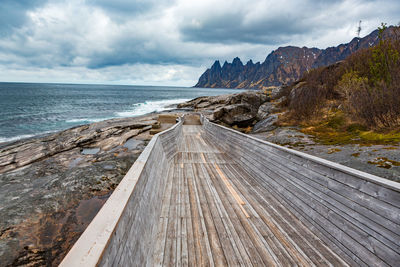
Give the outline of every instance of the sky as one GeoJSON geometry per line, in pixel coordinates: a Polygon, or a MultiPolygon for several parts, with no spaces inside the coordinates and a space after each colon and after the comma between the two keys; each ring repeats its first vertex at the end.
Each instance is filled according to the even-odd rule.
{"type": "Polygon", "coordinates": [[[396,0],[333,0],[329,1],[317,0],[281,0],[277,1],[263,0],[117,0],[0,0],[0,82],[46,82],[185,86],[193,86],[204,71],[216,60],[231,62],[234,57],[239,56],[244,63],[251,59],[255,62],[264,60],[269,53],[281,46],[291,45],[324,48],[348,42],[357,35],[358,23],[361,19],[361,36],[365,36],[384,22],[391,26],[400,23],[400,1],[396,0]]]}

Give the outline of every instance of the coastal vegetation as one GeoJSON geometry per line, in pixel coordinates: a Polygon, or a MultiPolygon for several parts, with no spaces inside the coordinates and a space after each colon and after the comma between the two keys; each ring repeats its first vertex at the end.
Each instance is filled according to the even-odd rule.
{"type": "Polygon", "coordinates": [[[301,124],[303,133],[312,134],[327,144],[344,143],[359,143],[363,144],[400,143],[400,26],[387,28],[384,23],[379,29],[379,41],[377,45],[366,49],[359,50],[344,60],[326,67],[322,67],[309,71],[298,81],[283,88],[280,93],[286,100],[281,103],[283,108],[287,108],[288,112],[281,119],[283,124],[301,124]]]}

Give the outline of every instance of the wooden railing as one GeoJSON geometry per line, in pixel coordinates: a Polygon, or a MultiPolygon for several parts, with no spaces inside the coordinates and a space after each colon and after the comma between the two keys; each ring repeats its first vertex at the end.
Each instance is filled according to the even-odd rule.
{"type": "Polygon", "coordinates": [[[253,176],[258,178],[271,194],[288,208],[307,226],[311,229],[338,254],[351,264],[362,265],[384,266],[388,265],[395,266],[400,263],[400,184],[389,180],[385,179],[319,158],[271,143],[263,141],[222,126],[209,122],[206,118],[201,117],[207,139],[217,145],[253,176]]]}
{"type": "Polygon", "coordinates": [[[181,136],[182,119],[175,126],[154,136],[105,204],[63,260],[60,266],[70,267],[75,266],[141,266],[143,262],[151,263],[152,257],[151,251],[161,208],[162,199],[168,167],[168,162],[175,153],[177,148],[177,142],[181,136]]]}

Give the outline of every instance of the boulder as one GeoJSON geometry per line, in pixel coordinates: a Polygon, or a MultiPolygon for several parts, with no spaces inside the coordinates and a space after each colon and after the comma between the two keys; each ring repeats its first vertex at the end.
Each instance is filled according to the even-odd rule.
{"type": "Polygon", "coordinates": [[[245,105],[250,108],[250,112],[256,115],[260,105],[267,101],[268,97],[260,91],[254,91],[246,91],[244,92],[226,95],[199,97],[184,103],[182,103],[177,106],[179,108],[192,108],[198,111],[213,111],[214,115],[213,118],[215,120],[222,116],[222,112],[221,108],[227,107],[227,112],[230,113],[232,108],[231,105],[245,105]]]}
{"type": "Polygon", "coordinates": [[[205,96],[199,97],[183,103],[178,104],[176,108],[189,108],[198,109],[211,108],[211,106],[222,105],[226,103],[226,101],[230,95],[220,95],[216,96],[205,96]]]}
{"type": "Polygon", "coordinates": [[[256,114],[253,110],[251,106],[246,104],[233,104],[216,109],[213,114],[213,121],[218,120],[223,122],[229,125],[236,125],[240,127],[246,127],[252,123],[256,116],[256,114]]]}
{"type": "Polygon", "coordinates": [[[278,121],[278,115],[276,114],[269,116],[263,120],[256,123],[254,127],[253,128],[252,132],[255,133],[271,131],[277,128],[278,127],[274,124],[278,121]]]}
{"type": "Polygon", "coordinates": [[[256,117],[259,121],[263,120],[269,116],[269,115],[272,111],[274,107],[274,104],[270,102],[267,102],[263,104],[258,108],[257,116],[256,117]]]}
{"type": "Polygon", "coordinates": [[[226,103],[231,105],[234,104],[246,104],[250,106],[252,110],[252,112],[256,113],[261,104],[262,104],[268,100],[268,98],[266,95],[259,91],[248,91],[237,94],[234,94],[229,96],[226,101],[226,103]]]}

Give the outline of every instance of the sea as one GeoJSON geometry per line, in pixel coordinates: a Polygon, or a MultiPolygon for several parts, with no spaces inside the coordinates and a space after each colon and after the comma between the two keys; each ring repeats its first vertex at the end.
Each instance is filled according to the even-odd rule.
{"type": "Polygon", "coordinates": [[[0,143],[12,141],[50,133],[66,129],[75,126],[114,118],[133,117],[164,110],[173,109],[173,105],[201,96],[208,96],[232,93],[242,91],[235,89],[195,88],[181,87],[146,86],[124,85],[71,84],[39,83],[0,83],[0,143]]]}

